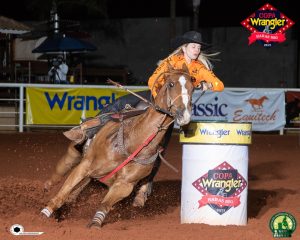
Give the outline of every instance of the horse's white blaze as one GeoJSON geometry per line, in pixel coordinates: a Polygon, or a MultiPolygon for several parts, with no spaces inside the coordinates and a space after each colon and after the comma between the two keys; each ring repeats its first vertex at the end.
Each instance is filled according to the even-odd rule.
{"type": "Polygon", "coordinates": [[[182,75],[179,79],[179,81],[181,85],[182,90],[181,91],[181,95],[183,103],[185,107],[185,109],[183,115],[183,119],[178,123],[181,124],[186,124],[190,121],[191,115],[191,114],[188,110],[188,105],[189,97],[187,89],[185,86],[186,84],[186,78],[183,76],[182,75]]]}

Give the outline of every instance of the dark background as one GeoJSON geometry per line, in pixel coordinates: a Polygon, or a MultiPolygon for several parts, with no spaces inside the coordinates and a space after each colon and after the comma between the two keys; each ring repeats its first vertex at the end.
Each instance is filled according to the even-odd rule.
{"type": "MultiPolygon", "coordinates": [[[[60,32],[85,35],[91,36],[91,41],[98,47],[97,51],[84,55],[83,66],[88,67],[125,69],[133,82],[145,82],[152,73],[159,59],[163,59],[170,51],[170,41],[174,36],[193,29],[202,31],[204,42],[214,43],[215,51],[221,52],[220,61],[215,63],[215,73],[226,82],[226,86],[241,87],[300,87],[300,81],[299,12],[296,0],[272,0],[268,1],[248,0],[232,0],[228,1],[214,0],[201,0],[198,15],[193,10],[193,0],[56,0],[57,8],[60,19],[60,32]],[[296,23],[286,33],[287,41],[269,48],[265,48],[258,43],[248,46],[248,37],[251,33],[242,26],[241,22],[261,7],[267,3],[271,4],[282,13],[296,23]]],[[[26,0],[22,1],[10,0],[1,6],[0,14],[33,26],[34,31],[29,34],[29,38],[38,38],[53,33],[53,24],[49,24],[50,14],[53,4],[53,0],[26,0]]]]}
{"type": "MultiPolygon", "coordinates": [[[[66,19],[77,20],[86,20],[108,18],[143,18],[170,17],[171,12],[170,7],[171,0],[94,0],[90,1],[86,0],[58,1],[58,9],[60,16],[66,19]]],[[[211,0],[201,0],[199,12],[199,27],[205,27],[228,26],[239,26],[240,22],[253,13],[253,9],[257,9],[268,2],[295,22],[299,20],[299,9],[297,1],[293,0],[274,0],[270,1],[248,0],[233,0],[229,1],[211,0]]],[[[51,10],[52,0],[25,0],[23,1],[11,0],[4,3],[0,9],[0,14],[20,21],[40,21],[48,19],[49,15],[49,8],[51,10]]],[[[192,0],[176,0],[176,17],[193,16],[193,9],[192,0]]]]}

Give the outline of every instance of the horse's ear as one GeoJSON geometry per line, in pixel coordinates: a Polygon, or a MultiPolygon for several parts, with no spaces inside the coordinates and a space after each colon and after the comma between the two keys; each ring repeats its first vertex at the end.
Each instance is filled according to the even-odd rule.
{"type": "Polygon", "coordinates": [[[169,62],[170,61],[167,61],[167,68],[169,72],[175,69],[173,67],[169,62]]]}
{"type": "Polygon", "coordinates": [[[183,63],[182,68],[182,70],[188,73],[189,73],[188,67],[187,67],[186,63],[183,63]]]}

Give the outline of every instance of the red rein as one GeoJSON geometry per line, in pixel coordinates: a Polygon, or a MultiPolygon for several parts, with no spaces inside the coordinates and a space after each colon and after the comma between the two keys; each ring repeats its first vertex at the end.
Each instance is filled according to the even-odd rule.
{"type": "Polygon", "coordinates": [[[117,172],[133,159],[137,154],[153,140],[156,135],[157,135],[158,131],[152,133],[146,140],[143,144],[138,147],[129,157],[112,171],[110,173],[103,177],[98,180],[102,182],[103,182],[110,178],[117,172]]]}

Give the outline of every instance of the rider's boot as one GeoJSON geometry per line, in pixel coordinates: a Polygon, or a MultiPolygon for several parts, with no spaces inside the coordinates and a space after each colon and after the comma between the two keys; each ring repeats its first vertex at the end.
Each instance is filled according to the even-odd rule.
{"type": "Polygon", "coordinates": [[[63,134],[69,139],[77,143],[81,143],[88,138],[92,138],[94,134],[98,132],[101,127],[110,119],[109,116],[105,115],[100,115],[93,118],[89,118],[83,121],[80,125],[75,127],[70,130],[64,132],[63,134]]]}

